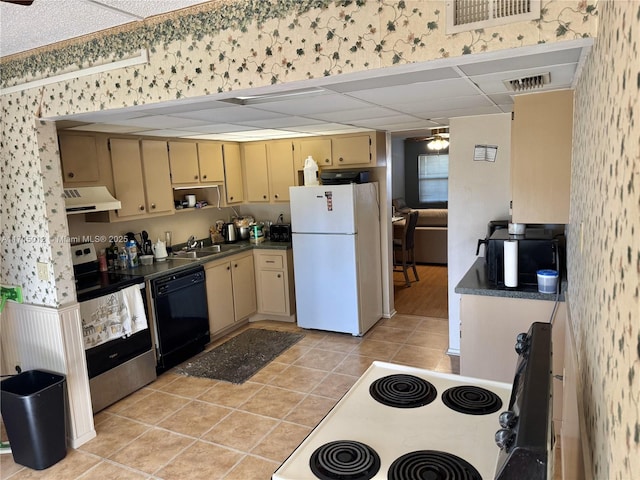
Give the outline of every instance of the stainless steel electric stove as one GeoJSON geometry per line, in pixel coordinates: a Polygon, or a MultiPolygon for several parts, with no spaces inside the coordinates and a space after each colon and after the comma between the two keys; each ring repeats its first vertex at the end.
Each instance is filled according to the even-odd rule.
{"type": "Polygon", "coordinates": [[[464,480],[515,479],[540,480],[551,478],[552,463],[549,459],[551,447],[551,328],[549,324],[535,323],[527,334],[519,334],[515,348],[520,354],[513,384],[509,384],[436,372],[383,362],[374,362],[354,385],[273,475],[272,480],[367,480],[374,479],[397,480],[464,480]]]}

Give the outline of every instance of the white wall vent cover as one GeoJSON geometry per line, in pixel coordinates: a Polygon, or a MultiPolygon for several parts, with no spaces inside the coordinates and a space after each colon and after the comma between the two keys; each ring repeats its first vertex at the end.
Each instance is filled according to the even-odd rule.
{"type": "Polygon", "coordinates": [[[449,0],[446,6],[446,33],[449,34],[486,28],[512,23],[540,19],[540,0],[449,0]]]}
{"type": "Polygon", "coordinates": [[[549,72],[541,74],[502,81],[508,90],[516,92],[522,92],[530,90],[539,89],[550,83],[550,74],[549,72]]]}

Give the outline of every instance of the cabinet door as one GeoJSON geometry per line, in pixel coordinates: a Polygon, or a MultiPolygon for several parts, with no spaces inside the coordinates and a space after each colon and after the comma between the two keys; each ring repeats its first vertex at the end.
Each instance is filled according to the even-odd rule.
{"type": "Polygon", "coordinates": [[[244,201],[244,191],[243,184],[242,165],[239,145],[235,144],[223,144],[224,176],[226,195],[226,203],[231,204],[244,201]]]}
{"type": "Polygon", "coordinates": [[[196,143],[182,142],[168,142],[169,146],[170,170],[171,172],[172,184],[189,184],[198,183],[199,177],[198,156],[196,143]]]}
{"type": "Polygon", "coordinates": [[[199,166],[199,178],[201,183],[218,182],[224,182],[224,170],[222,144],[208,143],[198,143],[197,145],[199,166]]]}
{"type": "Polygon", "coordinates": [[[269,185],[266,146],[264,142],[257,143],[245,144],[242,147],[244,171],[245,171],[247,192],[246,193],[248,202],[269,202],[269,185]]]}
{"type": "Polygon", "coordinates": [[[268,153],[269,189],[272,202],[289,202],[289,187],[294,185],[295,178],[294,174],[292,141],[275,141],[267,144],[268,153]]]}
{"type": "Polygon", "coordinates": [[[569,208],[572,142],[573,96],[570,89],[526,95],[519,95],[514,98],[514,118],[512,124],[512,158],[511,165],[512,187],[512,221],[519,223],[564,224],[569,223],[569,208]]]}
{"type": "Polygon", "coordinates": [[[314,159],[320,168],[330,166],[332,165],[332,153],[331,148],[332,144],[330,138],[313,138],[315,139],[301,140],[299,144],[298,153],[296,161],[296,170],[303,170],[305,160],[309,155],[314,159]]]}
{"type": "Polygon", "coordinates": [[[97,182],[99,178],[98,160],[97,156],[96,139],[94,136],[82,135],[61,135],[59,138],[59,144],[63,175],[63,183],[68,184],[87,182],[97,182]]]}
{"type": "Polygon", "coordinates": [[[259,313],[288,316],[294,312],[293,301],[294,294],[293,287],[291,251],[268,251],[256,249],[254,255],[256,274],[256,289],[259,313]]]}
{"type": "Polygon", "coordinates": [[[369,164],[371,160],[370,146],[371,142],[369,134],[344,137],[334,137],[332,140],[332,154],[334,166],[361,164],[369,164]]]}
{"type": "Polygon", "coordinates": [[[149,140],[141,140],[142,163],[144,179],[146,206],[149,213],[171,212],[174,208],[174,202],[172,192],[167,143],[163,141],[149,140]]]}
{"type": "Polygon", "coordinates": [[[231,272],[231,267],[229,262],[216,263],[212,262],[205,264],[205,273],[210,333],[213,334],[233,324],[235,320],[233,300],[233,292],[231,272]]]}
{"type": "Polygon", "coordinates": [[[258,279],[257,280],[259,295],[259,309],[260,313],[288,315],[287,306],[288,303],[286,295],[287,290],[284,272],[275,270],[261,270],[257,272],[258,279]]]}
{"type": "Polygon", "coordinates": [[[112,138],[110,140],[111,160],[116,198],[121,201],[121,209],[117,210],[118,217],[130,217],[142,215],[146,214],[145,201],[145,196],[143,184],[143,174],[140,153],[140,148],[138,140],[132,139],[122,139],[112,138]]]}
{"type": "Polygon", "coordinates": [[[256,312],[255,272],[252,253],[243,257],[235,258],[230,261],[232,273],[233,291],[233,298],[236,321],[247,317],[256,312]]]}

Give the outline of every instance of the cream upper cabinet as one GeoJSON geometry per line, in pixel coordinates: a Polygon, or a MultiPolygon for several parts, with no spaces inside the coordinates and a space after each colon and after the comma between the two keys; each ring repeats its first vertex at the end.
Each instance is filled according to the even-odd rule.
{"type": "Polygon", "coordinates": [[[293,143],[289,140],[284,141],[258,142],[246,143],[242,145],[242,151],[246,185],[246,198],[248,202],[289,202],[289,187],[295,185],[293,154],[293,143]]]}
{"type": "Polygon", "coordinates": [[[224,178],[226,194],[226,204],[232,204],[242,202],[244,199],[243,174],[241,157],[240,152],[240,146],[237,144],[232,144],[224,143],[223,148],[224,178]]]}
{"type": "Polygon", "coordinates": [[[349,165],[347,166],[360,165],[369,165],[372,161],[371,147],[372,142],[370,134],[360,134],[356,135],[338,136],[332,138],[332,151],[333,165],[338,166],[349,165]]]}
{"type": "Polygon", "coordinates": [[[293,271],[292,250],[283,251],[254,249],[254,257],[256,276],[256,288],[258,313],[265,314],[288,316],[294,313],[294,290],[293,271]]]}
{"type": "Polygon", "coordinates": [[[207,291],[210,331],[212,335],[231,328],[235,323],[248,317],[256,312],[255,275],[252,252],[248,251],[216,261],[209,262],[204,265],[207,291]]]}
{"type": "Polygon", "coordinates": [[[315,160],[319,168],[328,167],[332,166],[332,143],[330,138],[322,137],[317,138],[301,139],[296,143],[295,158],[295,171],[303,171],[305,159],[310,156],[315,160]]]}
{"type": "Polygon", "coordinates": [[[241,146],[246,183],[246,200],[249,202],[269,202],[269,182],[267,160],[267,148],[265,142],[257,142],[253,143],[246,143],[241,146]]]}
{"type": "Polygon", "coordinates": [[[63,184],[69,184],[90,183],[99,181],[99,172],[96,142],[96,137],[92,135],[59,135],[59,142],[60,154],[63,173],[63,184]]]}
{"type": "Polygon", "coordinates": [[[173,199],[169,176],[169,167],[166,152],[166,143],[161,141],[143,141],[142,143],[135,139],[110,138],[109,142],[111,153],[111,162],[114,184],[115,195],[122,205],[116,212],[117,217],[121,219],[129,219],[155,213],[161,213],[165,214],[173,212],[173,199]]]}
{"type": "Polygon", "coordinates": [[[127,139],[111,138],[109,141],[111,153],[111,161],[115,192],[115,196],[121,203],[121,207],[117,212],[117,216],[121,218],[126,217],[134,217],[146,214],[146,202],[143,184],[143,174],[139,140],[127,139]]]}
{"type": "Polygon", "coordinates": [[[197,147],[199,171],[199,179],[201,183],[219,183],[224,182],[224,172],[223,145],[220,143],[197,143],[197,147]]]}
{"type": "Polygon", "coordinates": [[[557,91],[515,96],[514,101],[514,114],[512,124],[512,156],[511,163],[512,197],[512,221],[518,223],[565,224],[569,222],[569,206],[571,167],[573,103],[573,93],[570,89],[557,91]]]}
{"type": "Polygon", "coordinates": [[[174,210],[174,201],[172,193],[168,153],[166,146],[166,142],[155,140],[141,140],[141,148],[145,195],[145,201],[148,213],[172,213],[174,210]]]}
{"type": "Polygon", "coordinates": [[[198,152],[196,142],[190,142],[168,141],[170,163],[171,179],[172,184],[176,185],[187,184],[197,184],[200,178],[198,160],[198,152]]]}
{"type": "Polygon", "coordinates": [[[289,195],[289,187],[295,185],[295,181],[293,155],[293,145],[289,139],[284,141],[273,141],[267,143],[268,168],[269,174],[269,186],[270,200],[273,202],[287,202],[290,200],[289,195]]]}

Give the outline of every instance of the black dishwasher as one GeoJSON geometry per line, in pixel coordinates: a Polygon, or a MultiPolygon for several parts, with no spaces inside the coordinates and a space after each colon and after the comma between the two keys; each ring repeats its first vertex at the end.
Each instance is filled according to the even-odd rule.
{"type": "Polygon", "coordinates": [[[204,346],[209,342],[210,338],[206,290],[204,268],[199,265],[192,268],[158,278],[151,281],[151,290],[153,301],[156,336],[157,372],[161,373],[204,350],[204,346]]]}

